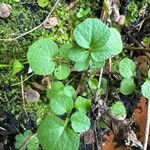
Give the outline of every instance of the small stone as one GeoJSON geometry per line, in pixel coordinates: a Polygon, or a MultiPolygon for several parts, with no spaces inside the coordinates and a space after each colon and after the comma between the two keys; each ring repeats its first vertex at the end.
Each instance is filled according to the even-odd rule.
{"type": "Polygon", "coordinates": [[[1,4],[0,5],[0,18],[5,18],[9,17],[9,16],[11,12],[11,6],[7,4],[3,3],[1,4]]]}
{"type": "Polygon", "coordinates": [[[35,102],[39,101],[40,97],[40,94],[36,91],[30,88],[31,89],[28,89],[25,93],[25,100],[30,103],[31,102],[35,102]]]}

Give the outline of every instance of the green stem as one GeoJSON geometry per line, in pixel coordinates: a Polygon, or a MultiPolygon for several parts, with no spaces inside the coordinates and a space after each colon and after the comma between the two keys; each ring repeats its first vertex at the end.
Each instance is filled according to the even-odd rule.
{"type": "Polygon", "coordinates": [[[68,124],[69,120],[70,122],[70,117],[71,113],[70,111],[67,115],[65,122],[64,128],[66,128],[68,124]]]}
{"type": "Polygon", "coordinates": [[[0,68],[10,67],[12,65],[6,64],[0,64],[0,68]]]}
{"type": "MultiPolygon", "coordinates": [[[[22,81],[23,82],[27,81],[28,79],[34,75],[35,74],[32,74],[26,78],[22,81]]],[[[18,82],[11,85],[12,86],[20,85],[22,83],[20,82],[18,82]]]]}

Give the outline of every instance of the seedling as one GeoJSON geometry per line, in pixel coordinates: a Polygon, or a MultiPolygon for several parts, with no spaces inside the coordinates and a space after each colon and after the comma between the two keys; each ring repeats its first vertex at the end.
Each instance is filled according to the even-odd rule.
{"type": "MultiPolygon", "coordinates": [[[[40,75],[50,75],[53,79],[51,86],[47,90],[47,96],[50,101],[50,106],[51,114],[45,117],[41,123],[39,127],[37,132],[39,140],[44,149],[49,150],[49,149],[54,150],[67,150],[65,149],[77,150],[79,146],[79,134],[86,131],[90,129],[90,120],[86,114],[90,109],[92,102],[91,98],[86,98],[81,96],[77,96],[76,91],[73,86],[64,84],[69,77],[73,70],[78,72],[83,71],[88,72],[90,68],[98,70],[104,66],[106,60],[112,57],[121,53],[123,46],[119,32],[115,28],[110,28],[98,19],[93,18],[89,18],[77,25],[73,32],[74,43],[71,44],[67,43],[63,45],[59,48],[57,44],[52,40],[48,38],[42,38],[37,41],[30,46],[27,55],[28,60],[31,68],[35,74],[40,75]]],[[[89,79],[89,83],[90,87],[96,89],[97,87],[95,79],[89,79]]]]}
{"type": "Polygon", "coordinates": [[[39,142],[37,137],[35,133],[35,135],[33,134],[32,133],[30,130],[26,130],[22,135],[21,133],[19,134],[15,137],[16,141],[15,144],[15,148],[17,149],[26,150],[24,149],[31,150],[38,150],[39,146],[39,142]]]}
{"type": "Polygon", "coordinates": [[[123,78],[123,79],[120,84],[120,92],[125,95],[128,95],[134,92],[136,88],[136,85],[135,85],[133,77],[136,75],[136,66],[134,62],[130,59],[129,58],[126,58],[122,59],[119,63],[119,72],[123,78]]]}

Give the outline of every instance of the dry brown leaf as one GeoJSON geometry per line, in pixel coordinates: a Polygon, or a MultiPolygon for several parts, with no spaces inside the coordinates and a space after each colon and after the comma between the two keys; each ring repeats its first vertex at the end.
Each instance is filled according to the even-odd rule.
{"type": "Polygon", "coordinates": [[[44,23],[44,27],[49,29],[57,25],[59,22],[57,17],[51,17],[47,19],[44,23]]]}
{"type": "Polygon", "coordinates": [[[72,1],[70,4],[69,3],[65,9],[67,11],[71,10],[75,5],[75,1],[72,1]]]}
{"type": "Polygon", "coordinates": [[[52,80],[50,76],[45,76],[44,78],[43,76],[42,83],[45,87],[48,87],[49,85],[49,89],[50,88],[52,80]]]}
{"type": "Polygon", "coordinates": [[[42,91],[45,90],[45,87],[42,85],[36,82],[31,82],[31,85],[35,88],[42,91]]]}
{"type": "MultiPolygon", "coordinates": [[[[134,122],[138,125],[140,126],[140,131],[136,133],[139,140],[142,142],[144,141],[145,129],[147,117],[147,100],[143,97],[141,97],[140,101],[137,106],[137,107],[134,112],[133,119],[134,117],[134,122]]],[[[150,144],[150,136],[149,134],[149,139],[148,143],[150,144]]]]}
{"type": "Polygon", "coordinates": [[[149,67],[150,63],[150,59],[146,56],[142,55],[143,56],[134,57],[134,61],[137,63],[138,67],[139,70],[142,75],[147,76],[147,74],[149,67]]]}
{"type": "Polygon", "coordinates": [[[104,140],[104,141],[102,145],[102,149],[105,150],[127,150],[127,147],[125,146],[116,147],[116,142],[114,141],[114,137],[115,137],[113,133],[114,132],[111,132],[107,133],[103,136],[104,140]]]}
{"type": "Polygon", "coordinates": [[[84,140],[85,144],[93,144],[94,142],[94,131],[92,129],[88,130],[88,131],[84,133],[84,140]]]}

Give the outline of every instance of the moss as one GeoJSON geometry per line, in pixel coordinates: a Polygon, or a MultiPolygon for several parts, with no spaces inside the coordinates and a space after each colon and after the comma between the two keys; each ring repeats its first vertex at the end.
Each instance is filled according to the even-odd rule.
{"type": "Polygon", "coordinates": [[[127,9],[126,21],[126,25],[129,25],[135,21],[136,21],[137,17],[139,16],[141,11],[147,4],[147,0],[143,0],[139,1],[131,0],[132,1],[128,4],[127,9]]]}
{"type": "MultiPolygon", "coordinates": [[[[73,41],[71,36],[73,30],[76,25],[87,17],[91,17],[95,15],[95,12],[93,11],[80,19],[75,16],[81,7],[85,8],[85,9],[91,6],[91,8],[95,9],[96,3],[91,0],[78,0],[74,8],[66,12],[66,4],[62,0],[58,7],[53,13],[52,16],[56,16],[59,20],[59,24],[51,29],[40,28],[29,34],[17,40],[18,41],[4,42],[0,41],[0,64],[10,64],[12,60],[16,58],[22,62],[22,63],[26,62],[26,54],[30,45],[35,41],[41,37],[49,37],[53,39],[60,45],[68,41],[73,41]]],[[[53,2],[50,2],[48,6],[44,8],[42,8],[37,4],[37,0],[20,0],[20,2],[16,2],[15,0],[2,0],[1,3],[9,4],[12,8],[11,14],[8,18],[4,19],[0,19],[0,39],[5,38],[12,38],[34,28],[36,26],[40,24],[46,17],[53,6],[53,2]]],[[[21,94],[20,85],[16,86],[10,86],[15,83],[20,82],[20,74],[22,74],[24,79],[28,76],[27,72],[28,68],[28,63],[22,72],[12,77],[10,74],[11,68],[0,68],[0,77],[1,75],[0,84],[0,106],[3,106],[4,109],[13,113],[18,114],[22,112],[22,101],[21,94]]],[[[35,111],[39,118],[42,117],[43,112],[47,110],[48,105],[44,102],[41,104],[26,106],[28,111],[35,111]],[[43,107],[43,109],[40,108],[43,107]]],[[[24,82],[24,86],[27,86],[29,84],[26,82],[24,82]]]]}

